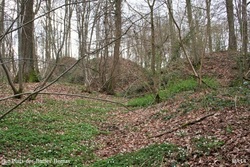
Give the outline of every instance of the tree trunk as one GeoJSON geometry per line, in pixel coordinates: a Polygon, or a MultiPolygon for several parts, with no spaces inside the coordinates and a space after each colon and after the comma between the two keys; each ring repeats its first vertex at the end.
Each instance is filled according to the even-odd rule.
{"type": "MultiPolygon", "coordinates": [[[[64,26],[65,30],[66,28],[65,45],[64,52],[64,56],[71,57],[71,20],[73,12],[73,7],[70,5],[69,5],[65,7],[65,11],[67,15],[66,18],[67,16],[67,21],[65,25],[64,26]]],[[[65,4],[67,4],[71,3],[71,0],[65,0],[65,4]]]]}
{"type": "Polygon", "coordinates": [[[233,1],[231,0],[226,0],[226,4],[227,18],[229,30],[229,39],[228,50],[235,51],[237,50],[237,44],[235,32],[234,26],[234,22],[233,1]]]}
{"type": "MultiPolygon", "coordinates": [[[[52,14],[49,12],[46,16],[45,21],[45,25],[46,23],[45,28],[45,65],[44,69],[45,69],[44,75],[46,76],[47,72],[49,69],[51,65],[50,66],[50,62],[52,58],[52,21],[51,23],[52,18],[52,14]]],[[[46,10],[47,12],[51,10],[52,8],[51,0],[47,0],[46,3],[46,10]]]]}
{"type": "Polygon", "coordinates": [[[207,23],[207,28],[208,44],[209,52],[211,53],[213,50],[212,46],[212,42],[211,27],[211,11],[210,13],[211,7],[211,0],[206,0],[206,7],[207,23]]]}
{"type": "Polygon", "coordinates": [[[122,22],[121,13],[121,6],[122,0],[117,0],[114,2],[115,12],[115,38],[114,55],[113,62],[111,72],[110,80],[107,86],[107,93],[110,94],[114,94],[115,92],[116,85],[117,83],[117,79],[119,75],[119,62],[120,52],[121,34],[122,33],[121,26],[121,20],[122,22]]]}
{"type": "MultiPolygon", "coordinates": [[[[20,70],[23,70],[22,71],[23,76],[22,76],[24,81],[27,82],[37,82],[39,81],[38,76],[38,71],[35,70],[35,61],[34,57],[36,56],[34,50],[35,46],[34,41],[34,22],[32,22],[28,24],[23,26],[21,30],[21,34],[20,37],[21,37],[19,45],[20,45],[21,53],[20,53],[23,59],[22,59],[18,61],[23,61],[23,65],[22,66],[19,70],[19,76],[21,75],[20,70]]],[[[33,4],[34,3],[32,0],[26,1],[27,0],[22,0],[21,5],[21,23],[26,23],[34,19],[33,4]]]]}
{"type": "MultiPolygon", "coordinates": [[[[4,12],[5,14],[4,10],[5,4],[5,0],[1,0],[0,3],[0,34],[2,35],[4,32],[4,12]]],[[[0,40],[0,51],[2,56],[5,57],[4,54],[5,56],[5,47],[3,39],[1,42],[0,40]]]]}
{"type": "Polygon", "coordinates": [[[156,69],[156,52],[155,37],[155,33],[154,16],[154,6],[156,1],[154,0],[153,1],[151,5],[149,1],[149,0],[147,2],[150,9],[150,17],[151,33],[151,67],[153,82],[153,92],[155,96],[155,102],[158,103],[160,102],[160,97],[158,93],[159,83],[159,78],[156,69]]]}
{"type": "Polygon", "coordinates": [[[199,64],[199,58],[197,50],[196,34],[196,32],[195,25],[193,19],[192,13],[191,0],[186,0],[187,12],[188,18],[188,22],[190,31],[191,41],[191,54],[193,55],[194,59],[193,63],[194,63],[195,66],[199,64]]]}
{"type": "Polygon", "coordinates": [[[244,60],[245,58],[244,62],[244,66],[245,70],[249,70],[248,69],[250,66],[250,59],[249,57],[249,62],[247,62],[248,48],[248,35],[247,20],[247,0],[242,0],[242,46],[243,44],[242,49],[243,53],[245,57],[244,60]]]}
{"type": "MultiPolygon", "coordinates": [[[[6,36],[2,36],[4,37],[1,37],[0,46],[0,63],[4,71],[9,84],[14,94],[15,95],[21,93],[23,93],[18,90],[17,90],[11,77],[11,75],[10,71],[6,65],[4,60],[2,59],[6,56],[2,56],[5,55],[5,46],[3,40],[3,38],[6,36]]],[[[5,35],[4,32],[4,13],[5,1],[3,0],[1,1],[0,2],[0,33],[1,35],[5,35]]],[[[16,96],[16,98],[21,98],[21,96],[16,96]]]]}
{"type": "Polygon", "coordinates": [[[155,41],[155,34],[154,19],[154,6],[155,0],[153,0],[152,6],[149,2],[148,0],[148,4],[150,8],[150,17],[151,33],[151,69],[154,76],[156,72],[156,56],[155,41]]]}
{"type": "Polygon", "coordinates": [[[170,45],[171,52],[170,59],[171,61],[175,61],[176,59],[180,58],[180,46],[176,38],[176,36],[175,27],[173,22],[173,18],[171,14],[173,14],[173,7],[172,0],[167,0],[167,6],[170,6],[168,7],[169,13],[169,25],[170,39],[171,47],[170,45]]]}
{"type": "Polygon", "coordinates": [[[100,77],[99,75],[101,86],[101,92],[106,92],[107,90],[107,79],[106,75],[107,71],[107,62],[109,55],[109,45],[108,45],[110,41],[110,34],[111,28],[109,26],[110,19],[109,18],[110,12],[108,8],[108,2],[107,0],[105,1],[104,12],[104,20],[103,22],[104,30],[103,32],[104,38],[103,42],[105,47],[101,55],[99,66],[99,71],[100,77]]]}

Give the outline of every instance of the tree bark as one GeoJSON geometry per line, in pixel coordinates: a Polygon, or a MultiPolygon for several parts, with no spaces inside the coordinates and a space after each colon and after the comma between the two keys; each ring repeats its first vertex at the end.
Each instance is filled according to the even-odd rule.
{"type": "Polygon", "coordinates": [[[226,4],[227,18],[229,30],[229,39],[228,50],[235,51],[237,50],[237,44],[235,32],[234,23],[234,18],[233,5],[233,1],[231,0],[226,0],[226,4]]]}
{"type": "MultiPolygon", "coordinates": [[[[73,9],[72,5],[67,5],[69,6],[65,6],[65,11],[67,14],[67,21],[65,25],[64,24],[64,29],[65,27],[66,31],[65,34],[66,32],[65,41],[64,56],[71,57],[71,20],[73,12],[73,9]]],[[[70,4],[71,2],[71,0],[65,0],[65,4],[70,4]]]]}
{"type": "Polygon", "coordinates": [[[211,27],[211,0],[206,0],[206,7],[207,23],[207,28],[208,44],[209,52],[211,53],[213,50],[212,46],[212,42],[211,27]]]}
{"type": "MultiPolygon", "coordinates": [[[[5,11],[4,13],[5,4],[5,0],[1,0],[0,3],[0,34],[3,34],[4,32],[4,15],[5,11]]],[[[0,47],[0,53],[1,51],[3,58],[4,56],[3,55],[5,52],[4,41],[0,41],[1,42],[0,47]]]]}
{"type": "Polygon", "coordinates": [[[153,0],[152,4],[150,4],[149,0],[148,0],[148,4],[150,8],[150,18],[151,34],[151,69],[154,76],[156,72],[156,56],[155,41],[155,33],[154,18],[154,8],[155,0],[153,0]]]}
{"type": "Polygon", "coordinates": [[[175,27],[173,21],[173,17],[170,15],[173,14],[173,7],[172,0],[167,0],[167,6],[170,6],[168,7],[169,13],[168,11],[169,19],[169,24],[170,40],[171,45],[170,47],[171,51],[170,60],[173,61],[178,60],[176,59],[180,58],[180,46],[176,38],[177,38],[176,35],[175,27]]]}
{"type": "MultiPolygon", "coordinates": [[[[11,78],[10,70],[8,68],[5,63],[3,59],[5,54],[5,46],[3,40],[1,40],[0,43],[0,64],[1,64],[3,69],[5,73],[9,84],[14,94],[15,95],[19,93],[20,93],[16,88],[11,78]]],[[[4,14],[5,0],[1,0],[0,3],[0,34],[3,35],[4,33],[4,14]]],[[[19,98],[20,98],[20,96],[16,97],[19,98]]]]}
{"type": "MultiPolygon", "coordinates": [[[[5,0],[1,0],[0,3],[0,34],[4,34],[4,17],[5,11],[4,13],[5,5],[5,0]]],[[[4,42],[5,43],[3,39],[1,42],[0,40],[0,53],[3,59],[4,57],[5,59],[5,46],[4,42]]]]}
{"type": "MultiPolygon", "coordinates": [[[[247,56],[248,46],[248,34],[247,19],[247,0],[242,0],[242,43],[243,47],[242,45],[242,50],[245,56],[247,56]]],[[[248,68],[247,65],[246,68],[248,68]]]]}
{"type": "Polygon", "coordinates": [[[107,84],[108,84],[106,75],[107,71],[107,62],[109,55],[109,45],[108,45],[110,41],[110,36],[111,32],[110,32],[112,28],[110,27],[109,26],[110,19],[109,18],[110,12],[108,8],[108,2],[107,0],[105,1],[104,12],[104,19],[103,23],[104,29],[103,33],[104,37],[103,44],[104,42],[104,46],[106,46],[103,51],[100,58],[99,69],[100,77],[99,75],[101,86],[101,92],[106,92],[107,90],[107,84]]]}
{"type": "MultiPolygon", "coordinates": [[[[20,92],[21,94],[20,90],[17,90],[11,77],[11,75],[10,71],[3,60],[4,56],[1,55],[4,54],[5,54],[4,46],[2,45],[3,43],[3,39],[6,37],[7,33],[4,33],[4,10],[5,2],[6,1],[2,0],[0,4],[1,6],[1,12],[0,10],[1,14],[1,21],[0,21],[2,25],[1,24],[1,28],[0,32],[2,36],[1,35],[0,46],[0,64],[1,64],[7,78],[9,84],[14,94],[15,95],[19,94],[20,92]]],[[[7,31],[9,31],[12,27],[14,23],[13,21],[12,24],[10,26],[7,31]]],[[[15,96],[16,98],[20,98],[22,97],[18,95],[19,96],[15,96]]]]}
{"type": "Polygon", "coordinates": [[[190,31],[191,41],[191,54],[193,55],[194,61],[193,60],[194,65],[198,65],[199,63],[199,58],[197,50],[196,34],[196,32],[195,25],[193,20],[192,9],[191,4],[191,0],[186,0],[187,13],[188,17],[188,22],[190,31]]]}
{"type": "Polygon", "coordinates": [[[151,67],[153,82],[153,92],[155,96],[155,102],[158,103],[160,102],[160,97],[158,93],[159,85],[159,77],[157,73],[156,66],[156,51],[155,36],[155,32],[154,15],[154,6],[156,1],[154,0],[152,2],[152,4],[150,4],[149,0],[147,2],[150,9],[150,20],[151,36],[151,67]]]}
{"type": "MultiPolygon", "coordinates": [[[[37,82],[39,81],[38,76],[38,71],[35,70],[35,52],[34,47],[35,49],[34,36],[34,22],[31,22],[31,23],[24,25],[21,30],[21,39],[19,45],[20,45],[21,53],[20,53],[23,59],[22,59],[18,61],[23,61],[23,63],[21,69],[19,69],[19,77],[22,69],[23,78],[25,82],[37,82]]],[[[22,0],[21,3],[21,23],[24,24],[34,19],[33,4],[34,4],[33,0],[22,0]]]]}
{"type": "Polygon", "coordinates": [[[110,94],[115,94],[115,90],[117,82],[117,79],[119,75],[119,65],[120,51],[121,35],[122,31],[121,27],[122,23],[121,12],[121,6],[122,0],[116,0],[114,5],[115,9],[115,38],[114,55],[113,62],[112,66],[110,80],[107,89],[107,93],[110,94]]]}
{"type": "MultiPolygon", "coordinates": [[[[46,20],[45,31],[46,35],[44,36],[46,36],[45,45],[45,61],[48,62],[51,60],[52,44],[51,45],[52,41],[51,36],[52,32],[51,13],[48,13],[48,15],[46,15],[46,20]]],[[[52,6],[51,1],[52,0],[47,0],[46,3],[46,10],[49,11],[52,9],[51,4],[52,6]]]]}

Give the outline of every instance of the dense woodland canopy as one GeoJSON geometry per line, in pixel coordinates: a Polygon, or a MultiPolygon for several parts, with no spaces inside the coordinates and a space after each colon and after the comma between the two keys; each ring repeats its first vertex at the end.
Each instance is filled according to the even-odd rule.
{"type": "Polygon", "coordinates": [[[15,94],[23,92],[23,82],[31,82],[42,81],[41,89],[51,77],[56,66],[60,66],[59,60],[65,57],[71,57],[77,59],[77,63],[81,65],[81,84],[88,86],[94,78],[88,65],[91,60],[96,58],[99,62],[96,68],[101,89],[111,94],[115,94],[116,81],[119,74],[119,59],[123,58],[131,60],[142,67],[151,71],[154,84],[153,91],[157,94],[159,82],[159,74],[162,69],[178,59],[188,60],[195,76],[199,78],[196,68],[201,62],[203,56],[209,53],[228,50],[238,52],[242,63],[242,76],[246,75],[249,68],[248,40],[249,4],[246,0],[231,1],[233,0],[199,1],[181,0],[177,1],[165,0],[123,1],[75,1],[71,0],[59,1],[54,0],[42,1],[17,0],[9,1],[1,0],[1,19],[0,23],[1,29],[1,80],[8,80],[15,94]],[[106,64],[109,57],[113,57],[112,66],[108,71],[106,64]],[[18,88],[13,85],[14,81],[19,84],[18,88]]]}

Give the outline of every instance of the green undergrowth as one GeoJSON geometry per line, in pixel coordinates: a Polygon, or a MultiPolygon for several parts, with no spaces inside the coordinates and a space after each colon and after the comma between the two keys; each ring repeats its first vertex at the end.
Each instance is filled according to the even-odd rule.
{"type": "Polygon", "coordinates": [[[178,111],[184,113],[184,114],[190,112],[194,110],[204,109],[208,111],[211,110],[215,111],[222,110],[226,108],[231,108],[242,107],[249,108],[250,110],[250,90],[246,87],[224,87],[226,88],[222,88],[215,90],[211,91],[205,95],[192,98],[189,97],[188,94],[185,96],[185,100],[181,103],[178,109],[178,111]]]}
{"type": "MultiPolygon", "coordinates": [[[[187,91],[194,91],[198,88],[198,84],[197,79],[193,78],[191,78],[184,80],[180,80],[174,79],[173,81],[169,82],[165,89],[159,91],[159,95],[161,100],[164,101],[174,96],[179,93],[187,91]]],[[[129,101],[127,105],[131,107],[145,107],[154,104],[155,99],[153,94],[148,94],[142,97],[134,98],[129,101]]],[[[218,86],[218,84],[216,80],[211,78],[205,78],[202,80],[206,83],[206,87],[207,86],[214,88],[218,86]]]]}
{"type": "MultiPolygon", "coordinates": [[[[221,87],[215,79],[206,77],[202,80],[207,84],[203,84],[202,87],[198,87],[197,80],[192,78],[185,80],[178,80],[178,82],[173,82],[168,84],[167,88],[159,91],[160,96],[162,101],[164,101],[175,98],[182,98],[182,102],[177,109],[178,113],[187,114],[187,113],[201,109],[204,109],[208,111],[212,110],[215,111],[222,110],[226,108],[244,107],[249,108],[250,104],[250,91],[249,87],[244,85],[240,86],[230,87],[221,87]],[[206,92],[205,94],[202,92],[206,92]],[[194,94],[197,93],[197,95],[194,94]]],[[[130,99],[127,106],[136,107],[145,107],[154,104],[154,97],[151,93],[142,97],[130,99]]],[[[166,111],[162,113],[157,113],[162,119],[167,120],[175,116],[169,115],[166,111]]]]}
{"type": "Polygon", "coordinates": [[[216,151],[221,148],[224,144],[224,142],[219,140],[215,137],[207,136],[200,136],[192,139],[192,143],[196,149],[194,153],[200,156],[206,155],[210,155],[211,153],[216,151]]]}
{"type": "Polygon", "coordinates": [[[152,166],[175,166],[178,164],[185,162],[187,157],[187,153],[185,149],[182,148],[172,144],[163,143],[163,144],[152,145],[148,147],[141,149],[138,151],[129,153],[121,154],[111,157],[107,159],[98,161],[92,165],[90,166],[93,167],[116,167],[137,166],[147,167],[152,166]]]}
{"type": "Polygon", "coordinates": [[[116,107],[109,105],[105,106],[101,103],[82,100],[68,101],[70,102],[57,100],[48,99],[41,103],[31,103],[23,105],[20,109],[13,112],[4,119],[0,121],[0,155],[5,160],[6,166],[25,166],[29,164],[37,166],[43,166],[50,165],[63,166],[82,165],[94,160],[95,156],[93,152],[95,145],[92,141],[93,138],[100,133],[95,123],[105,121],[107,115],[106,113],[116,107]],[[45,165],[41,160],[46,160],[45,165]]]}

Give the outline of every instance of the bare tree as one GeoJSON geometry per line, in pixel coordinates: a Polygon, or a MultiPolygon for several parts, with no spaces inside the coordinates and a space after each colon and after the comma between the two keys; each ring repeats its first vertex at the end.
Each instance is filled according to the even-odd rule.
{"type": "MultiPolygon", "coordinates": [[[[90,19],[91,14],[91,10],[95,10],[91,8],[91,2],[86,2],[88,3],[81,4],[76,7],[77,17],[77,28],[79,44],[77,45],[79,46],[78,49],[79,58],[86,54],[88,52],[89,52],[91,44],[91,40],[87,40],[92,38],[92,35],[89,35],[90,19]]],[[[90,57],[86,57],[82,62],[82,67],[83,67],[82,71],[84,78],[84,84],[86,87],[88,91],[91,83],[91,78],[90,69],[88,68],[89,58],[90,57]]]]}
{"type": "MultiPolygon", "coordinates": [[[[39,90],[43,89],[45,88],[47,83],[51,77],[55,70],[58,65],[59,59],[62,54],[63,48],[65,45],[65,41],[67,37],[68,34],[67,33],[68,30],[70,25],[66,23],[68,20],[68,13],[66,12],[64,12],[64,16],[63,23],[64,27],[63,29],[62,38],[60,42],[59,43],[59,39],[58,42],[59,47],[57,47],[55,43],[53,43],[53,47],[52,50],[53,50],[56,57],[55,58],[55,63],[51,69],[46,76],[39,84],[34,90],[34,92],[37,92],[30,95],[29,100],[35,100],[38,94],[39,90]],[[68,26],[65,26],[66,25],[68,26]]],[[[72,68],[78,63],[78,60],[76,64],[75,62],[73,67],[72,66],[69,68],[72,68]]],[[[65,71],[61,73],[61,76],[64,75],[65,71]]]]}
{"type": "Polygon", "coordinates": [[[121,18],[122,10],[122,0],[116,0],[114,3],[115,12],[114,10],[115,17],[115,40],[114,53],[112,66],[111,71],[110,79],[107,85],[107,93],[110,94],[115,94],[115,90],[117,82],[117,78],[119,75],[119,66],[120,52],[120,48],[122,29],[122,16],[121,18]]]}
{"type": "MultiPolygon", "coordinates": [[[[188,62],[192,70],[194,76],[198,78],[200,78],[200,77],[193,65],[190,59],[190,57],[189,57],[184,45],[184,40],[181,34],[181,29],[179,25],[177,23],[174,17],[173,16],[173,12],[172,14],[171,10],[168,11],[170,11],[169,13],[173,20],[175,27],[176,25],[177,30],[180,43],[180,47],[181,47],[184,53],[184,55],[188,62]]],[[[170,8],[169,4],[168,3],[167,7],[170,8]]]]}
{"type": "Polygon", "coordinates": [[[157,73],[156,66],[156,53],[155,36],[155,31],[154,14],[154,10],[155,2],[157,1],[153,0],[151,4],[150,1],[151,0],[147,0],[148,5],[150,9],[150,19],[151,37],[151,67],[153,82],[153,92],[155,96],[155,102],[158,103],[160,102],[160,97],[158,92],[159,86],[159,77],[157,73]]]}
{"type": "Polygon", "coordinates": [[[109,51],[110,49],[108,45],[109,44],[112,33],[111,19],[110,14],[111,16],[111,10],[109,6],[109,2],[106,0],[105,0],[104,7],[103,5],[104,10],[103,23],[104,30],[102,31],[103,33],[104,39],[102,40],[105,47],[103,52],[102,53],[100,57],[99,68],[99,76],[101,85],[102,85],[100,90],[103,92],[105,92],[107,89],[107,83],[108,85],[107,79],[107,75],[106,77],[107,71],[107,60],[109,56],[109,51]]]}
{"type": "MultiPolygon", "coordinates": [[[[10,71],[6,65],[3,59],[3,55],[1,54],[5,54],[1,52],[3,51],[1,48],[0,53],[0,62],[4,71],[9,84],[14,94],[14,95],[19,94],[22,90],[18,89],[20,90],[16,89],[16,88],[13,81],[11,76],[12,76],[10,71]]],[[[19,14],[16,18],[7,29],[5,32],[2,28],[1,30],[2,34],[1,35],[0,42],[0,46],[2,46],[2,44],[1,44],[13,26],[15,22],[19,17],[19,14]]],[[[2,8],[1,16],[3,14],[4,8],[2,8]]],[[[16,96],[16,98],[20,98],[22,96],[16,96]]],[[[3,2],[4,2],[3,0],[1,5],[4,5],[3,2]]],[[[5,6],[1,6],[3,7],[5,6]]],[[[2,21],[4,21],[3,19],[2,21]]]]}

